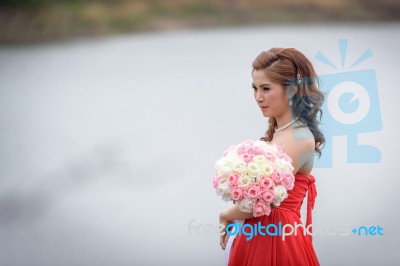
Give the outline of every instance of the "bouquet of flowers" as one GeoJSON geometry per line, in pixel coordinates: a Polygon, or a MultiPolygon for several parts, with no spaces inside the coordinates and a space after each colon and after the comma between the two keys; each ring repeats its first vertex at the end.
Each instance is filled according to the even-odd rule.
{"type": "Polygon", "coordinates": [[[215,166],[216,174],[213,181],[213,185],[216,190],[217,194],[221,196],[224,201],[228,201],[233,200],[240,210],[248,213],[252,212],[255,217],[270,214],[271,207],[279,205],[288,195],[287,191],[292,189],[294,185],[294,180],[292,160],[283,150],[280,146],[259,140],[254,141],[247,140],[242,143],[231,147],[225,151],[223,156],[216,162],[215,166]]]}

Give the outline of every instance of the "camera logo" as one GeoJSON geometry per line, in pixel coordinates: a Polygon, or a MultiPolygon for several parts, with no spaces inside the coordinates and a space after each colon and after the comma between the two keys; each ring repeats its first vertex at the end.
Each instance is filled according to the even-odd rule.
{"type": "Polygon", "coordinates": [[[381,154],[379,149],[370,145],[362,145],[358,143],[358,134],[360,133],[380,131],[382,127],[377,82],[375,70],[371,69],[364,70],[352,71],[353,68],[372,56],[372,51],[368,49],[353,63],[344,71],[346,63],[346,56],[348,39],[339,39],[339,45],[341,60],[341,71],[324,54],[319,51],[317,52],[316,59],[336,70],[337,73],[323,75],[319,76],[321,83],[321,89],[326,95],[326,101],[322,108],[323,114],[320,127],[324,134],[326,139],[325,145],[323,150],[324,154],[320,158],[315,160],[315,167],[320,168],[328,168],[332,167],[332,138],[336,136],[347,135],[347,163],[379,163],[381,159],[381,154]]]}

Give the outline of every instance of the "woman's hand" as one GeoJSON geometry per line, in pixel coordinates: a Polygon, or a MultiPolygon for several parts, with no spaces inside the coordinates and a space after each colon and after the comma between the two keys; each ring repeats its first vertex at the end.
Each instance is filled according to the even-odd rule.
{"type": "Polygon", "coordinates": [[[221,235],[220,238],[220,244],[223,250],[224,249],[226,248],[226,244],[229,238],[229,234],[226,234],[225,227],[229,224],[234,223],[235,220],[244,220],[248,219],[253,218],[253,214],[251,213],[247,213],[240,211],[236,205],[233,205],[232,207],[228,209],[221,212],[219,216],[219,224],[222,225],[221,228],[225,234],[221,235]]]}
{"type": "Polygon", "coordinates": [[[220,240],[220,245],[223,250],[225,250],[227,243],[229,239],[229,235],[224,231],[225,232],[221,233],[220,240]]]}
{"type": "Polygon", "coordinates": [[[225,250],[227,243],[229,239],[229,234],[226,233],[226,229],[225,229],[228,224],[233,223],[233,221],[227,219],[226,215],[226,211],[222,211],[219,216],[219,224],[221,229],[220,236],[220,244],[222,249],[225,250]]]}

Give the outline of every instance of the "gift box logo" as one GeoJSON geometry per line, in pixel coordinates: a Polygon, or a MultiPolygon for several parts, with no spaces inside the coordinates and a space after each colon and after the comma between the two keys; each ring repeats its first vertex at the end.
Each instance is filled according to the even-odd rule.
{"type": "MultiPolygon", "coordinates": [[[[372,56],[371,50],[367,49],[355,62],[350,65],[347,72],[341,72],[319,76],[321,83],[321,90],[326,94],[326,99],[322,108],[323,114],[320,127],[325,136],[326,141],[321,158],[315,160],[314,166],[320,168],[327,168],[332,167],[332,154],[333,156],[332,138],[336,136],[347,136],[347,163],[379,163],[381,159],[381,154],[379,148],[369,145],[359,144],[358,138],[358,134],[368,132],[374,132],[382,129],[377,82],[375,70],[371,69],[355,71],[350,70],[372,56]]],[[[347,45],[347,39],[339,39],[339,46],[343,71],[345,64],[347,45]]],[[[325,55],[318,51],[316,59],[337,70],[339,68],[331,62],[325,55]]]]}

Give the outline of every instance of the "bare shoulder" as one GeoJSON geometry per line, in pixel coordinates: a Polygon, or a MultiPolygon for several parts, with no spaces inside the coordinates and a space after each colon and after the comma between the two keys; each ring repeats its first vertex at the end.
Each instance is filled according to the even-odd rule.
{"type": "Polygon", "coordinates": [[[301,168],[305,167],[311,169],[313,164],[314,153],[315,147],[315,140],[313,135],[311,131],[307,126],[303,126],[300,124],[293,127],[290,133],[287,133],[292,136],[287,136],[284,147],[285,152],[293,159],[293,164],[296,172],[301,168]]]}
{"type": "Polygon", "coordinates": [[[297,152],[303,152],[307,150],[315,150],[315,140],[314,136],[311,131],[307,126],[297,122],[291,127],[289,131],[279,133],[274,135],[273,141],[285,148],[289,150],[297,150],[297,152]]]}
{"type": "Polygon", "coordinates": [[[300,144],[311,147],[313,150],[315,146],[315,140],[314,136],[311,131],[306,125],[298,123],[299,124],[296,123],[292,130],[292,134],[293,140],[299,144],[300,144]]]}

